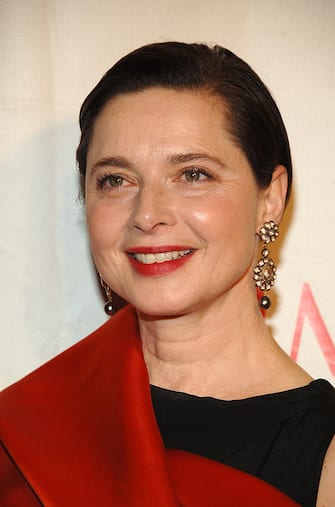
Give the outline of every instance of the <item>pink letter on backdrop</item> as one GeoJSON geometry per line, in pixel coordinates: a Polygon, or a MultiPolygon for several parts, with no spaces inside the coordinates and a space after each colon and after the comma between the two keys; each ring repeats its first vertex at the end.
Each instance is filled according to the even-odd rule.
{"type": "Polygon", "coordinates": [[[326,360],[332,374],[335,376],[335,346],[323,320],[320,312],[317,306],[311,290],[309,284],[305,283],[302,288],[302,292],[294,336],[292,346],[291,355],[292,359],[297,360],[300,345],[303,326],[305,318],[308,318],[316,337],[321,350],[326,360]]]}

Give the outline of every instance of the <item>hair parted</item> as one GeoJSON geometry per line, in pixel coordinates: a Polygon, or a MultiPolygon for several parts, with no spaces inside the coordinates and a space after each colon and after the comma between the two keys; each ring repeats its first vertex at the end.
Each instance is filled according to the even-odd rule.
{"type": "Polygon", "coordinates": [[[81,178],[81,192],[84,197],[87,154],[93,131],[95,121],[107,102],[115,96],[139,91],[153,87],[161,87],[176,90],[202,91],[213,94],[222,100],[227,112],[228,127],[234,141],[244,153],[253,171],[256,181],[261,188],[268,186],[271,181],[273,170],[280,164],[286,167],[288,178],[287,200],[290,193],[292,178],[292,164],[289,143],[286,130],[279,110],[267,87],[249,65],[229,50],[217,45],[212,47],[201,43],[164,42],[150,44],[137,49],[120,59],[101,79],[85,100],[80,111],[81,138],[77,151],[77,161],[81,178]]]}

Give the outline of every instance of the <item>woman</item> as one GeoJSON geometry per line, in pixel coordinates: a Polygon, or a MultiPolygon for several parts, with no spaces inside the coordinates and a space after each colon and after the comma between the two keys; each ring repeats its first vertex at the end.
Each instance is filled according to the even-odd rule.
{"type": "Polygon", "coordinates": [[[83,103],[80,118],[82,134],[77,154],[93,257],[108,299],[107,310],[112,313],[112,290],[130,303],[96,332],[1,394],[2,505],[93,506],[281,506],[335,506],[335,443],[335,390],[324,380],[315,381],[279,348],[265,324],[257,302],[255,286],[264,291],[260,306],[267,308],[276,270],[269,253],[290,192],[292,173],[289,145],[280,113],[263,83],[244,61],[222,47],[170,42],[146,46],[124,57],[106,74],[83,103]],[[262,256],[257,264],[259,245],[262,256]]]}

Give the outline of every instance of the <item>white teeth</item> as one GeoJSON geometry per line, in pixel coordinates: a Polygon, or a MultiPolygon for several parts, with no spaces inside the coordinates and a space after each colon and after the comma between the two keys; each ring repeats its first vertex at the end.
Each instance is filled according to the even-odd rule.
{"type": "Polygon", "coordinates": [[[152,254],[154,253],[143,254],[145,253],[137,253],[133,254],[134,258],[138,261],[144,264],[162,263],[180,258],[192,252],[189,248],[188,250],[178,251],[163,252],[152,254]]]}

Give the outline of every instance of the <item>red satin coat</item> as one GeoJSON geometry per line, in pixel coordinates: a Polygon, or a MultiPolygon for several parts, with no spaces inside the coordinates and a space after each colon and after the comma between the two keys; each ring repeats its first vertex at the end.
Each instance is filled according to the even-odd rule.
{"type": "Polygon", "coordinates": [[[296,503],[270,485],[241,471],[183,451],[165,450],[156,422],[151,402],[149,381],[143,357],[134,308],[127,306],[95,332],[0,394],[0,507],[26,507],[42,505],[49,507],[239,507],[298,507],[296,503]]]}

